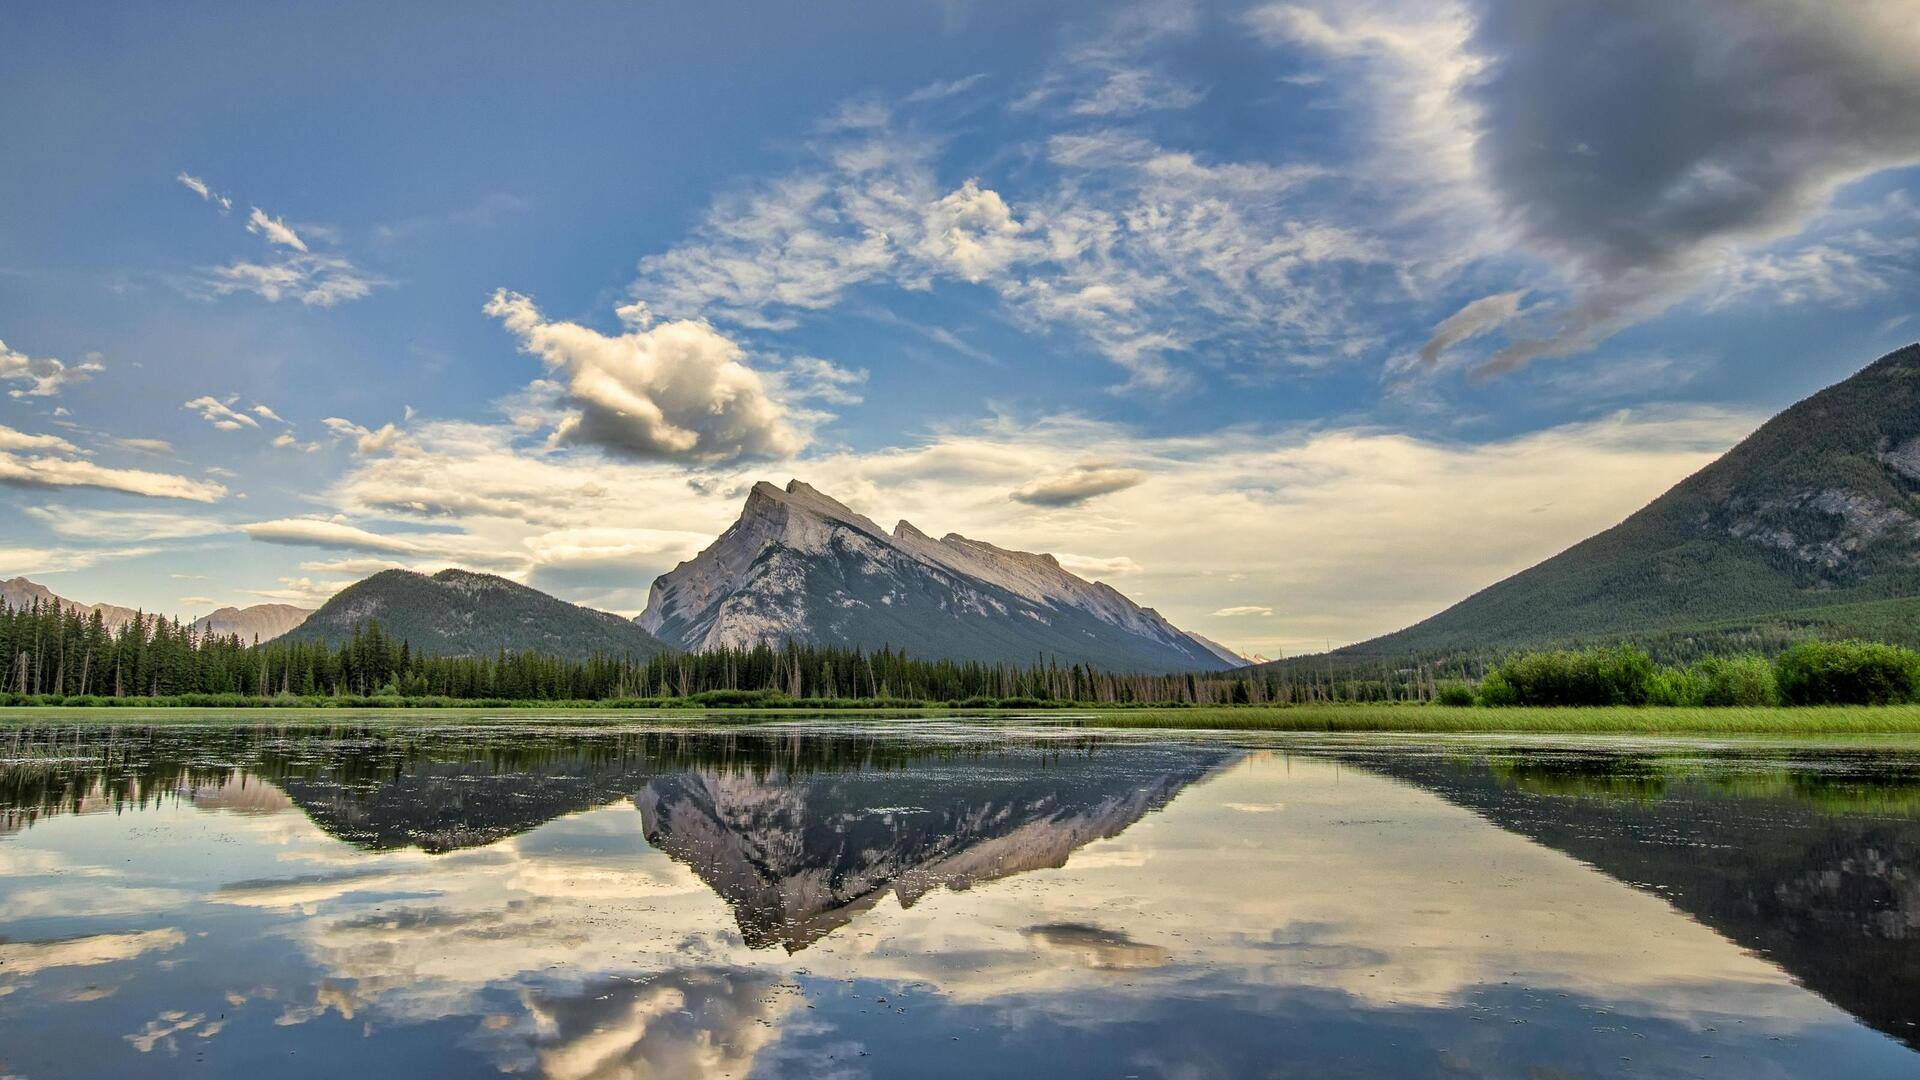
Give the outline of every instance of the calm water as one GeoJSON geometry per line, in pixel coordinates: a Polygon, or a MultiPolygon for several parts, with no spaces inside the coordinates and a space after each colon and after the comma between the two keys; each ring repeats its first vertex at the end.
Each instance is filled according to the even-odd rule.
{"type": "Polygon", "coordinates": [[[806,726],[672,733],[496,724],[407,735],[391,728],[0,729],[0,1076],[847,1076],[1845,1076],[1920,1076],[1920,761],[1894,752],[1673,744],[1101,737],[1055,728],[806,726]]]}

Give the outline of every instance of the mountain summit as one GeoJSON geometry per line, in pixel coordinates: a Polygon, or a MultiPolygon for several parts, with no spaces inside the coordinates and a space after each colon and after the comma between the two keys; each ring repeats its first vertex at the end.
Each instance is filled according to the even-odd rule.
{"type": "Polygon", "coordinates": [[[1603,640],[1693,629],[1728,622],[1817,627],[1837,636],[1910,637],[1915,613],[1911,598],[1920,597],[1920,345],[1910,345],[1783,411],[1721,457],[1621,523],[1410,628],[1337,651],[1348,656],[1387,656],[1532,646],[1576,639],[1603,640]]]}
{"type": "Polygon", "coordinates": [[[660,643],[624,618],[572,604],[495,575],[448,569],[429,576],[398,569],[379,572],[341,591],[285,636],[288,641],[315,641],[338,644],[370,621],[378,621],[389,636],[409,642],[415,650],[431,655],[490,655],[503,649],[509,652],[533,651],[579,659],[595,655],[648,657],[663,650],[660,643]]]}
{"type": "Polygon", "coordinates": [[[1118,670],[1222,669],[1241,661],[1176,628],[1152,609],[1142,608],[1108,585],[1084,580],[1063,569],[1053,556],[1007,550],[953,533],[936,540],[902,520],[892,532],[796,479],[782,489],[764,481],[753,486],[739,519],[698,556],[657,579],[639,623],[670,645],[687,650],[791,641],[877,648],[887,645],[920,657],[1030,662],[1043,656],[1118,670]]]}

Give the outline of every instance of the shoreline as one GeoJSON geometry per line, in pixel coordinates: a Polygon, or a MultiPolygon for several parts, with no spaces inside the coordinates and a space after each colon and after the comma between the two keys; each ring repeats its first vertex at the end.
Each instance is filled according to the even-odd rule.
{"type": "Polygon", "coordinates": [[[1354,704],[1153,708],[1074,705],[993,707],[907,705],[739,707],[574,702],[449,705],[354,704],[331,706],[268,701],[249,706],[148,703],[113,705],[13,705],[0,708],[0,730],[46,723],[144,726],[203,723],[334,723],[351,720],[424,728],[475,720],[548,719],[740,726],[810,719],[886,720],[945,719],[1005,720],[1094,729],[1247,732],[1368,732],[1421,734],[1838,735],[1920,735],[1920,705],[1764,707],[1450,707],[1416,704],[1354,704]]]}

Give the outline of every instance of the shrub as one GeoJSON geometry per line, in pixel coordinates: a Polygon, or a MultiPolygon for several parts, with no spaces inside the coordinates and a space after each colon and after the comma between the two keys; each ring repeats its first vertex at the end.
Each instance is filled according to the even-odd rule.
{"type": "Polygon", "coordinates": [[[1882,704],[1911,701],[1920,696],[1920,653],[1896,646],[1862,642],[1833,642],[1805,641],[1791,647],[1777,658],[1774,672],[1780,698],[1794,705],[1849,704],[1882,704]]]}
{"type": "Polygon", "coordinates": [[[1475,704],[1475,693],[1466,683],[1456,680],[1440,683],[1437,688],[1434,701],[1439,705],[1453,707],[1468,707],[1475,704]]]}
{"type": "Polygon", "coordinates": [[[1521,654],[1504,660],[1494,671],[1511,691],[1513,701],[1500,703],[1536,706],[1573,706],[1638,705],[1647,703],[1655,668],[1647,652],[1625,644],[1607,649],[1562,650],[1521,654]]]}
{"type": "Polygon", "coordinates": [[[1511,706],[1519,703],[1518,695],[1511,683],[1496,669],[1486,675],[1480,686],[1479,695],[1479,703],[1484,706],[1511,706]]]}
{"type": "Polygon", "coordinates": [[[1654,672],[1649,681],[1647,704],[1658,706],[1696,706],[1704,704],[1709,691],[1709,681],[1705,675],[1696,669],[1663,667],[1654,672]]]}
{"type": "Polygon", "coordinates": [[[1780,704],[1780,695],[1773,665],[1763,658],[1754,655],[1728,658],[1708,658],[1696,665],[1694,671],[1703,685],[1703,693],[1696,703],[1709,706],[1772,706],[1780,704]]]}

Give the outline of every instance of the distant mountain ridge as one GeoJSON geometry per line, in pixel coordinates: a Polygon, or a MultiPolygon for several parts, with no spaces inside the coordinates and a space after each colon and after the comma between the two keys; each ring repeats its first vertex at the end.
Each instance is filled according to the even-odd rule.
{"type": "Polygon", "coordinates": [[[1920,636],[1920,515],[1920,344],[1890,353],[1859,372],[1783,411],[1718,459],[1622,522],[1409,628],[1335,651],[1334,657],[1386,657],[1528,647],[1570,640],[1612,640],[1728,623],[1793,624],[1802,618],[1828,636],[1920,636]]]}
{"type": "Polygon", "coordinates": [[[1084,580],[1063,569],[1053,556],[1007,550],[953,533],[937,541],[903,520],[892,532],[796,479],[783,489],[763,481],[752,488],[739,519],[699,555],[656,580],[639,624],[673,647],[694,651],[788,641],[901,650],[918,657],[1030,663],[1049,656],[1063,663],[1085,662],[1113,670],[1215,670],[1240,664],[1241,659],[1175,627],[1155,611],[1137,605],[1109,585],[1084,580]]]}
{"type": "Polygon", "coordinates": [[[639,626],[618,616],[572,604],[495,575],[448,569],[430,576],[403,570],[385,570],[342,590],[284,637],[289,641],[317,641],[336,646],[371,621],[378,621],[385,635],[409,642],[413,649],[431,655],[490,655],[499,651],[544,653],[578,660],[592,655],[649,657],[665,647],[639,626]]]}
{"type": "Polygon", "coordinates": [[[22,576],[0,582],[0,601],[13,608],[25,608],[37,603],[44,605],[57,604],[63,609],[76,610],[85,619],[98,611],[107,630],[117,630],[133,620],[137,613],[135,609],[105,603],[87,604],[61,597],[45,587],[22,576]]]}
{"type": "MultiPolygon", "coordinates": [[[[237,635],[246,643],[271,640],[296,626],[310,614],[310,610],[283,604],[260,604],[242,608],[229,606],[220,608],[187,624],[197,633],[221,636],[237,635]]],[[[135,609],[106,603],[86,604],[60,597],[46,587],[22,576],[0,582],[0,601],[13,608],[25,608],[35,604],[57,604],[64,609],[76,610],[84,619],[99,611],[106,629],[115,631],[133,620],[139,612],[135,609]]]]}
{"type": "Polygon", "coordinates": [[[279,637],[299,626],[312,614],[312,610],[291,605],[268,603],[241,608],[230,606],[220,608],[194,621],[190,626],[199,633],[220,636],[237,636],[243,643],[266,642],[279,637]]]}

